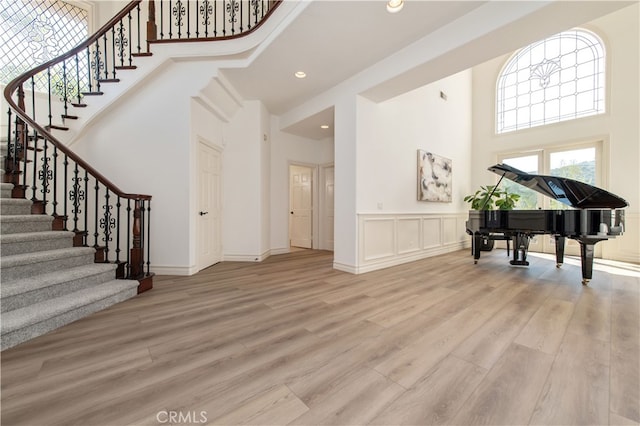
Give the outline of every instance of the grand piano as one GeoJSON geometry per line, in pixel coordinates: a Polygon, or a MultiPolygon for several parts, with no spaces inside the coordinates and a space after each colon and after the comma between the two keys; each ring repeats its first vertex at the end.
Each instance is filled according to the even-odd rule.
{"type": "Polygon", "coordinates": [[[557,268],[563,264],[565,239],[569,238],[579,242],[582,268],[582,284],[586,285],[592,279],[594,246],[598,242],[622,235],[624,228],[624,208],[629,204],[623,199],[607,191],[579,181],[561,177],[530,174],[504,164],[497,164],[487,169],[501,176],[496,189],[504,177],[510,180],[558,201],[571,207],[571,209],[551,210],[469,210],[469,218],[466,224],[467,233],[472,235],[472,253],[476,264],[480,258],[480,253],[490,240],[507,240],[507,249],[511,240],[513,244],[513,259],[509,261],[511,265],[528,266],[527,253],[530,239],[535,235],[550,234],[555,240],[557,268]]]}

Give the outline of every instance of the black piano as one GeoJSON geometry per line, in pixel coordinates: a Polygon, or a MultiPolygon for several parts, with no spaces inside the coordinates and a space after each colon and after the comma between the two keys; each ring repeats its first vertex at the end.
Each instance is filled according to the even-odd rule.
{"type": "Polygon", "coordinates": [[[509,263],[513,265],[528,266],[527,253],[530,238],[536,235],[549,234],[555,238],[557,268],[563,264],[565,238],[575,239],[580,244],[583,284],[587,284],[592,277],[594,249],[595,243],[622,235],[624,228],[624,208],[629,204],[623,199],[607,191],[579,181],[561,177],[529,174],[504,164],[497,164],[487,169],[501,176],[500,181],[505,178],[550,197],[573,208],[562,210],[469,210],[469,218],[466,224],[467,233],[472,235],[472,253],[476,264],[488,242],[495,240],[507,240],[507,249],[511,240],[513,244],[513,258],[509,263]]]}

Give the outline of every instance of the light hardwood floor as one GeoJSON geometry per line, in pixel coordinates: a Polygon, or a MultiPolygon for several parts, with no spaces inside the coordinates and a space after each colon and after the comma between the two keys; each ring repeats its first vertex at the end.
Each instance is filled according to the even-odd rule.
{"type": "Polygon", "coordinates": [[[354,275],[332,270],[332,252],[305,251],[274,256],[261,263],[220,263],[192,277],[156,276],[154,290],[2,353],[2,425],[118,425],[199,424],[311,425],[544,424],[639,424],[640,416],[640,269],[636,264],[596,271],[589,286],[581,286],[579,264],[566,264],[557,270],[552,259],[531,256],[529,268],[510,267],[504,250],[484,254],[476,266],[467,250],[361,275],[354,275]]]}

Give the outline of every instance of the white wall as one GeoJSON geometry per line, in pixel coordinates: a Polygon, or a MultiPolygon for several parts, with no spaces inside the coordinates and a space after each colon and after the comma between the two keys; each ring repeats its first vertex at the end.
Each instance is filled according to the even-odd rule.
{"type": "Polygon", "coordinates": [[[262,223],[261,213],[265,202],[262,196],[263,189],[262,152],[264,142],[262,125],[262,104],[258,101],[246,101],[226,127],[225,134],[226,147],[223,153],[224,182],[223,221],[223,259],[228,260],[262,260],[263,252],[261,242],[263,236],[261,227],[262,223]]]}
{"type": "MultiPolygon", "coordinates": [[[[462,248],[467,240],[464,225],[468,210],[462,198],[469,192],[471,156],[471,71],[467,70],[379,104],[360,98],[357,106],[356,161],[356,216],[357,244],[352,264],[342,263],[339,268],[358,273],[390,266],[462,248]],[[452,201],[448,203],[417,201],[417,152],[419,148],[452,159],[453,173],[452,201]],[[441,99],[440,92],[446,94],[447,100],[441,99]]],[[[341,164],[336,153],[336,175],[341,164]]],[[[336,195],[341,181],[336,179],[336,195]]],[[[341,235],[336,231],[336,246],[341,235]]]]}
{"type": "Polygon", "coordinates": [[[630,204],[626,211],[626,235],[600,244],[603,250],[603,257],[640,263],[640,167],[640,134],[639,79],[640,71],[639,62],[640,42],[639,25],[640,7],[638,3],[584,25],[584,27],[597,33],[605,41],[607,53],[607,110],[605,114],[499,135],[495,135],[495,91],[497,75],[510,55],[502,56],[473,68],[473,158],[471,180],[478,185],[495,183],[495,175],[485,169],[497,162],[497,156],[499,152],[533,149],[550,146],[602,140],[608,148],[609,164],[605,164],[605,188],[627,200],[630,204]]]}
{"type": "Polygon", "coordinates": [[[289,251],[289,237],[288,233],[289,213],[289,165],[293,163],[311,165],[320,165],[333,162],[333,139],[315,140],[301,137],[280,131],[279,117],[271,116],[270,156],[271,166],[270,183],[271,205],[271,222],[270,226],[271,248],[271,253],[283,253],[289,251]]]}
{"type": "Polygon", "coordinates": [[[471,71],[464,71],[379,104],[370,103],[369,108],[361,110],[363,125],[358,136],[358,212],[458,212],[468,209],[462,199],[469,192],[471,131],[471,71]],[[453,191],[451,203],[440,203],[417,201],[417,149],[426,150],[452,160],[453,174],[453,191]],[[440,98],[440,92],[446,93],[447,101],[440,98]]]}

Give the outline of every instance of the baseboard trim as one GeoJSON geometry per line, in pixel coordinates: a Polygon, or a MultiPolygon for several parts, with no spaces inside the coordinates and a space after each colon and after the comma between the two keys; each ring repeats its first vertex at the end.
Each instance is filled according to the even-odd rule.
{"type": "Polygon", "coordinates": [[[272,250],[268,250],[263,253],[258,255],[254,254],[223,254],[223,261],[247,262],[260,262],[266,259],[272,254],[272,250]]]}
{"type": "Polygon", "coordinates": [[[193,275],[198,272],[198,268],[194,265],[186,267],[182,266],[166,266],[152,265],[150,269],[152,273],[155,273],[155,275],[166,275],[185,276],[189,276],[193,275]]]}

